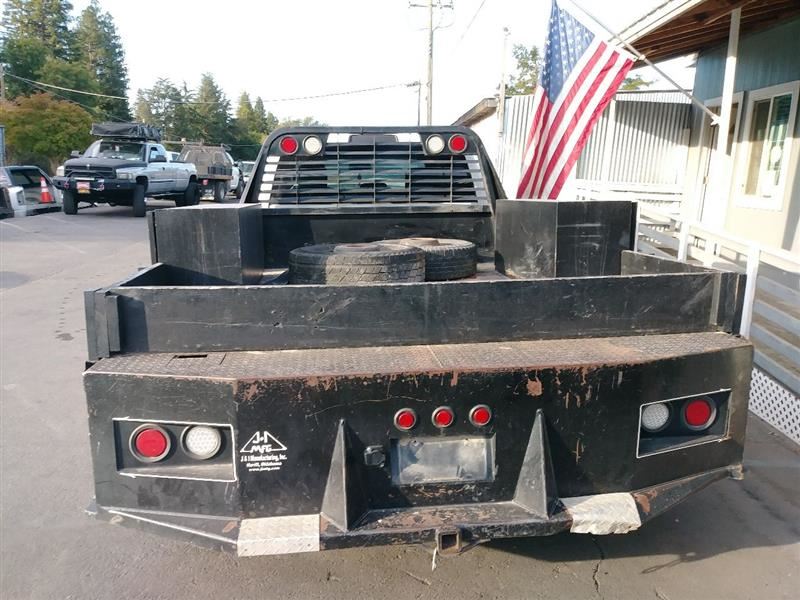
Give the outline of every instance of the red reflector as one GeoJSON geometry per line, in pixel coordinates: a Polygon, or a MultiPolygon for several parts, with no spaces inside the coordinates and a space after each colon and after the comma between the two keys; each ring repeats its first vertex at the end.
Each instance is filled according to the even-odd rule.
{"type": "Polygon", "coordinates": [[[703,429],[711,425],[716,412],[714,407],[708,399],[704,398],[691,400],[685,405],[683,413],[685,423],[692,429],[703,429]]]}
{"type": "Polygon", "coordinates": [[[492,415],[491,409],[484,405],[478,405],[473,408],[470,413],[470,420],[474,426],[485,426],[491,421],[492,415]]]}
{"type": "Polygon", "coordinates": [[[279,146],[281,151],[286,154],[293,154],[298,151],[299,145],[297,141],[294,137],[286,136],[280,139],[279,146]]]}
{"type": "Polygon", "coordinates": [[[394,420],[395,426],[399,429],[404,431],[412,429],[416,424],[417,419],[416,414],[412,409],[400,409],[395,415],[394,420]]]}
{"type": "Polygon", "coordinates": [[[452,136],[449,140],[449,147],[451,151],[456,153],[460,153],[465,151],[467,147],[467,140],[463,135],[457,134],[452,136]]]}
{"type": "Polygon", "coordinates": [[[135,435],[134,448],[138,454],[147,459],[160,459],[166,454],[169,448],[169,440],[166,433],[159,429],[151,428],[143,428],[135,435]]]}
{"type": "Polygon", "coordinates": [[[448,427],[453,424],[455,417],[454,412],[448,407],[439,407],[433,412],[432,419],[435,426],[442,428],[448,427]]]}

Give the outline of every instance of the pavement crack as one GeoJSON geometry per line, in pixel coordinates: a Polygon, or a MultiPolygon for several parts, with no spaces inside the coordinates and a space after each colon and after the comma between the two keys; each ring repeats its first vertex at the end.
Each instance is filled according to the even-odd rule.
{"type": "Polygon", "coordinates": [[[595,535],[591,535],[590,538],[597,549],[599,554],[599,558],[594,567],[592,575],[595,592],[600,598],[604,598],[604,596],[600,589],[599,574],[600,567],[606,556],[605,552],[597,539],[595,535]]]}

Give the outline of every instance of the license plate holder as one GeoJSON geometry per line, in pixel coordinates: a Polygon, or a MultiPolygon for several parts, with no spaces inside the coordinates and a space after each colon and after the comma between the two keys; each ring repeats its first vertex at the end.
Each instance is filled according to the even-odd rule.
{"type": "Polygon", "coordinates": [[[414,485],[432,483],[454,483],[480,481],[493,481],[495,473],[495,437],[475,437],[455,436],[443,438],[412,438],[392,440],[391,453],[392,479],[396,485],[414,485]]]}

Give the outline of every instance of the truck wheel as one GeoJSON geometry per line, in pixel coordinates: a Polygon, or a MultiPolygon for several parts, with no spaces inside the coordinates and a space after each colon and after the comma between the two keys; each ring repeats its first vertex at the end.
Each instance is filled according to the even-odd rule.
{"type": "Polygon", "coordinates": [[[191,206],[199,204],[200,192],[197,182],[193,181],[190,181],[183,195],[182,199],[175,203],[179,206],[191,206]]]}
{"type": "Polygon", "coordinates": [[[214,201],[219,203],[224,201],[227,192],[226,187],[226,181],[220,181],[215,183],[214,190],[214,201]]]}
{"type": "Polygon", "coordinates": [[[424,252],[426,263],[425,273],[427,281],[437,281],[459,279],[475,275],[477,268],[477,249],[474,243],[465,240],[438,238],[419,238],[396,239],[396,243],[417,248],[424,252]]]}
{"type": "Polygon", "coordinates": [[[145,185],[137,184],[134,189],[132,202],[133,212],[133,216],[138,217],[144,217],[146,212],[145,191],[145,185]]]}
{"type": "Polygon", "coordinates": [[[71,191],[66,191],[66,190],[62,192],[63,208],[63,212],[68,215],[73,215],[77,214],[78,210],[78,203],[75,197],[71,191]]]}
{"type": "Polygon", "coordinates": [[[245,188],[244,183],[241,178],[240,178],[235,191],[235,195],[237,199],[240,199],[243,193],[245,188]]]}
{"type": "Polygon", "coordinates": [[[299,248],[290,252],[289,264],[290,270],[290,283],[301,284],[350,283],[350,284],[424,281],[425,270],[424,253],[417,248],[384,242],[341,244],[324,244],[299,248]]]}

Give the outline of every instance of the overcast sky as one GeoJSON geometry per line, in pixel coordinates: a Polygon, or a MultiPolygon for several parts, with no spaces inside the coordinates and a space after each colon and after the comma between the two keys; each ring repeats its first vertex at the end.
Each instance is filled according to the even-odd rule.
{"type": "MultiPolygon", "coordinates": [[[[102,7],[113,15],[125,47],[133,99],[138,88],[150,86],[159,76],[196,86],[202,72],[212,72],[233,104],[243,90],[267,100],[425,81],[427,9],[409,7],[409,0],[138,0],[100,0],[102,7]]],[[[436,21],[442,26],[435,34],[434,123],[450,123],[483,97],[494,95],[501,74],[503,27],[510,28],[507,67],[512,69],[511,46],[515,43],[543,45],[551,0],[441,0],[442,4],[452,3],[453,9],[437,10],[436,21]]],[[[415,88],[397,88],[383,91],[332,98],[287,102],[267,102],[267,108],[280,117],[311,115],[329,124],[349,125],[417,123],[417,93],[415,88]]],[[[621,30],[664,0],[577,0],[610,27],[621,30]]],[[[680,84],[691,86],[692,76],[682,65],[670,71],[681,78],[680,84]]],[[[89,0],[73,0],[76,14],[85,7],[89,0]]],[[[427,4],[427,0],[410,0],[411,4],[427,4]]]]}

